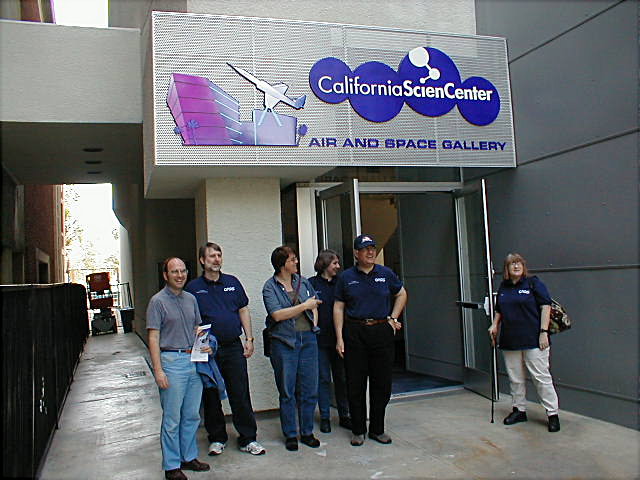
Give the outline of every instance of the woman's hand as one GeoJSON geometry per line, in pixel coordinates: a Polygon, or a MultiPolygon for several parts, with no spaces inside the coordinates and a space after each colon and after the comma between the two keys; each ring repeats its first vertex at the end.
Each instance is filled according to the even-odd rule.
{"type": "Polygon", "coordinates": [[[548,333],[544,332],[540,332],[539,337],[539,346],[540,350],[544,350],[549,347],[549,342],[548,333]]]}
{"type": "Polygon", "coordinates": [[[322,303],[322,300],[318,299],[314,296],[309,298],[302,304],[305,306],[305,310],[311,310],[316,309],[318,305],[322,303]]]}
{"type": "Polygon", "coordinates": [[[341,339],[337,339],[336,348],[337,353],[338,353],[341,358],[344,358],[344,343],[343,339],[339,338],[341,339]]]}
{"type": "Polygon", "coordinates": [[[492,346],[495,346],[498,332],[498,325],[494,323],[491,323],[493,324],[489,327],[488,332],[490,336],[492,344],[492,346]]]}

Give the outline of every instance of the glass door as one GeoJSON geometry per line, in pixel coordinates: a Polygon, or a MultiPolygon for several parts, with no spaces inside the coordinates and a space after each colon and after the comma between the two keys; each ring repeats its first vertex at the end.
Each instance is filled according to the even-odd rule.
{"type": "Polygon", "coordinates": [[[465,387],[483,396],[497,400],[498,394],[497,384],[496,349],[491,346],[488,330],[494,314],[493,287],[493,269],[490,252],[485,179],[480,182],[468,185],[454,193],[455,199],[457,229],[460,284],[460,299],[457,303],[462,309],[464,348],[464,379],[465,387]]]}
{"type": "Polygon", "coordinates": [[[341,257],[344,269],[353,266],[353,239],[361,233],[361,224],[358,179],[353,179],[349,181],[322,191],[318,194],[321,201],[323,233],[323,248],[329,248],[335,250],[341,257]]]}

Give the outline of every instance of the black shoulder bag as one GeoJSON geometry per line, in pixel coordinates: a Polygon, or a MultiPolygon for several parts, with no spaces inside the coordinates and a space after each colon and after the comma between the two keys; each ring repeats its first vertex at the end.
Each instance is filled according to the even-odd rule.
{"type": "MultiPolygon", "coordinates": [[[[548,328],[550,334],[560,333],[571,328],[572,322],[566,311],[566,309],[558,302],[555,299],[551,298],[550,322],[548,328]]],[[[529,278],[529,284],[535,298],[535,289],[534,284],[529,278]]],[[[537,304],[537,297],[536,302],[537,304]]]]}

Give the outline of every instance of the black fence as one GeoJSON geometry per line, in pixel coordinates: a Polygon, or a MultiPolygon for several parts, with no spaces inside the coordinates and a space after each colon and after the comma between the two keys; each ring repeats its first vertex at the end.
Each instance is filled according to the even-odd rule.
{"type": "Polygon", "coordinates": [[[56,284],[52,285],[30,285],[0,286],[2,307],[3,435],[3,477],[36,477],[58,423],[59,417],[81,353],[89,333],[85,287],[77,284],[56,284]]]}

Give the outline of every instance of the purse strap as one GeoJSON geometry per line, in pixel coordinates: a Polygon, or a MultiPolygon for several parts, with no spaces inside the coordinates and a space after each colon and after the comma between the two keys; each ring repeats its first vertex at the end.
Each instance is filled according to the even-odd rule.
{"type": "MultiPolygon", "coordinates": [[[[302,278],[299,274],[299,281],[295,291],[294,297],[292,301],[292,305],[295,306],[295,302],[298,300],[300,288],[302,282],[302,278]]],[[[292,278],[292,283],[293,281],[293,276],[292,278]]]]}

